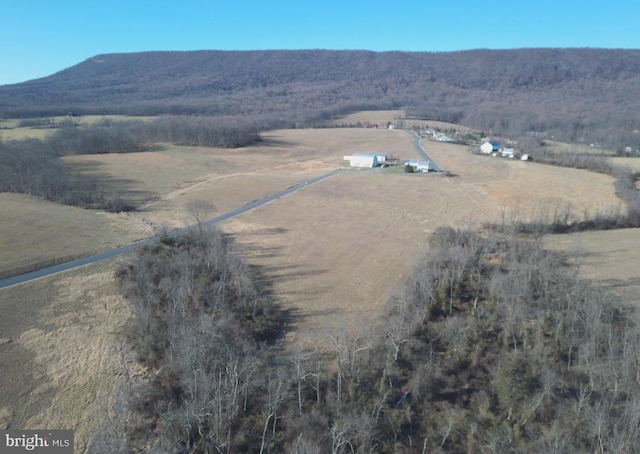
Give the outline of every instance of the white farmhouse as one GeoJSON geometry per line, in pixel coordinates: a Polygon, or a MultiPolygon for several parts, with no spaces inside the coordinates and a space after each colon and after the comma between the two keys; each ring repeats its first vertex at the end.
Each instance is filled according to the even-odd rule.
{"type": "Polygon", "coordinates": [[[430,161],[426,160],[408,159],[410,160],[404,160],[403,164],[405,165],[403,166],[410,166],[414,168],[414,171],[426,173],[430,171],[430,161]]]}
{"type": "Polygon", "coordinates": [[[415,168],[417,172],[422,172],[424,173],[429,172],[430,168],[430,162],[426,160],[422,161],[418,161],[418,162],[415,168]]]}

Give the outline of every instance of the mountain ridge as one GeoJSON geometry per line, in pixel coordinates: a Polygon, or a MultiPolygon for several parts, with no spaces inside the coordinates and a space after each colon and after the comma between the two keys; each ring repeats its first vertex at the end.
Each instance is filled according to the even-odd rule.
{"type": "Polygon", "coordinates": [[[181,114],[280,117],[288,121],[295,119],[304,123],[363,109],[403,108],[410,114],[437,119],[460,121],[475,127],[508,131],[551,130],[557,125],[568,134],[579,135],[590,129],[609,130],[616,127],[627,132],[640,126],[640,103],[632,94],[640,92],[640,50],[588,48],[528,48],[500,50],[477,49],[448,52],[423,52],[347,50],[189,51],[158,51],[96,55],[47,77],[12,85],[0,86],[0,117],[62,114],[69,111],[94,114],[117,113],[138,115],[161,114],[181,114]]]}

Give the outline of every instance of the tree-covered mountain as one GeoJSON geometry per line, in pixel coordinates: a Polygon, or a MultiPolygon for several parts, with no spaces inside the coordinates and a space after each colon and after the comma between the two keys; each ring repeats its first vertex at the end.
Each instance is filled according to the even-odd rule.
{"type": "Polygon", "coordinates": [[[326,50],[150,52],[100,55],[48,77],[13,85],[0,86],[0,116],[11,117],[67,113],[194,114],[265,117],[304,124],[359,109],[404,108],[410,114],[428,118],[454,121],[496,132],[546,131],[567,138],[606,141],[613,134],[624,134],[627,142],[634,139],[632,132],[640,126],[640,50],[590,49],[519,49],[515,50],[475,50],[443,53],[407,52],[334,51],[326,50]]]}

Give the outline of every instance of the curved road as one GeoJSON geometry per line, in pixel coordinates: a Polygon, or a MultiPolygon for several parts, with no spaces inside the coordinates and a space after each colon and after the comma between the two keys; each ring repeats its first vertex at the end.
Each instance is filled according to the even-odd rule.
{"type": "Polygon", "coordinates": [[[416,150],[423,158],[425,160],[429,161],[431,167],[435,172],[442,173],[442,169],[430,158],[420,144],[420,138],[418,134],[412,131],[406,131],[414,137],[414,141],[413,143],[416,150]]]}
{"type": "MultiPolygon", "coordinates": [[[[0,289],[72,269],[122,255],[131,251],[136,247],[153,241],[156,236],[134,242],[124,246],[97,254],[68,262],[44,268],[31,272],[0,280],[0,289]]],[[[258,200],[247,203],[241,207],[206,221],[202,224],[208,226],[216,224],[232,218],[303,188],[308,185],[313,184],[335,175],[340,174],[363,172],[360,170],[353,170],[343,169],[330,172],[291,186],[281,191],[258,200]]],[[[443,172],[426,153],[419,143],[420,137],[414,132],[408,131],[414,138],[414,146],[417,152],[426,160],[430,161],[431,165],[435,172],[443,172]]],[[[178,232],[186,229],[177,229],[173,232],[178,232]]]]}

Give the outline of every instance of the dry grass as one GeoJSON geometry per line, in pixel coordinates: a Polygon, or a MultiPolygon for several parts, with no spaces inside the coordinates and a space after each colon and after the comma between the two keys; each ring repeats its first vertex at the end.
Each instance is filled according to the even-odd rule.
{"type": "Polygon", "coordinates": [[[441,225],[476,226],[488,222],[501,222],[503,215],[538,219],[544,214],[536,207],[561,208],[566,201],[572,201],[574,218],[620,203],[613,191],[613,178],[578,170],[558,168],[470,154],[465,147],[448,144],[426,143],[427,150],[437,162],[456,176],[450,177],[427,175],[383,174],[345,175],[331,178],[224,224],[223,229],[236,237],[238,243],[245,247],[247,259],[264,270],[275,294],[300,317],[299,331],[337,329],[362,324],[363,317],[374,318],[395,287],[419,257],[428,233],[441,225]]]}
{"type": "Polygon", "coordinates": [[[568,152],[592,154],[601,155],[613,156],[617,153],[613,150],[589,145],[590,144],[577,144],[554,141],[555,140],[544,140],[545,148],[555,151],[562,152],[568,152]]]}
{"type": "Polygon", "coordinates": [[[281,199],[224,224],[223,230],[233,235],[250,263],[258,265],[280,301],[299,316],[298,331],[307,332],[351,328],[364,323],[362,319],[374,318],[396,285],[408,272],[424,248],[427,234],[441,224],[463,224],[485,220],[486,213],[480,213],[473,198],[460,196],[445,178],[417,175],[391,174],[366,175],[368,174],[337,176],[302,190],[292,196],[281,199]]]}
{"type": "Polygon", "coordinates": [[[444,169],[456,175],[464,192],[483,199],[487,196],[489,201],[505,212],[506,220],[537,221],[547,219],[554,211],[561,211],[570,206],[571,213],[570,220],[580,220],[599,213],[605,213],[614,209],[624,213],[624,204],[615,194],[613,177],[577,169],[564,168],[505,158],[471,154],[465,147],[443,143],[423,141],[423,145],[432,158],[444,169]]]}
{"type": "Polygon", "coordinates": [[[70,156],[64,161],[77,169],[83,169],[85,175],[97,174],[117,182],[126,182],[126,188],[121,184],[112,186],[125,196],[135,199],[138,194],[154,196],[144,206],[140,218],[146,223],[157,226],[180,227],[193,222],[187,210],[188,202],[199,199],[211,202],[219,212],[230,211],[248,201],[256,200],[284,189],[291,185],[344,166],[343,156],[354,152],[377,150],[383,150],[395,155],[416,157],[411,136],[402,131],[358,129],[300,129],[262,133],[263,143],[256,146],[234,149],[165,146],[163,151],[143,153],[70,156]]]}
{"type": "Polygon", "coordinates": [[[390,110],[388,111],[362,111],[343,116],[333,121],[336,124],[354,124],[359,122],[364,124],[367,123],[374,123],[381,124],[389,122],[395,122],[405,117],[403,110],[390,110]]]}
{"type": "MultiPolygon", "coordinates": [[[[7,140],[20,140],[32,138],[41,139],[46,137],[57,129],[53,128],[21,127],[19,125],[20,120],[16,119],[2,119],[0,122],[0,138],[7,140]]],[[[64,121],[71,121],[78,124],[93,124],[108,119],[114,121],[125,121],[129,120],[146,121],[151,120],[157,117],[137,117],[121,115],[88,115],[79,117],[58,116],[52,117],[45,117],[56,123],[64,121]]]]}
{"type": "MultiPolygon", "coordinates": [[[[470,154],[464,146],[426,142],[427,151],[452,177],[388,172],[339,175],[307,187],[222,224],[221,228],[235,238],[239,249],[249,263],[257,266],[278,302],[297,316],[292,336],[321,336],[325,331],[358,329],[378,317],[381,307],[421,254],[428,234],[440,225],[475,226],[490,221],[499,222],[503,215],[537,217],[536,207],[572,202],[575,217],[621,204],[614,194],[613,178],[588,172],[470,154]]],[[[170,147],[156,153],[66,157],[85,172],[108,176],[113,191],[129,191],[130,195],[151,194],[156,198],[147,200],[144,211],[124,217],[84,211],[8,194],[0,194],[1,211],[12,215],[0,219],[0,238],[11,238],[2,244],[3,261],[15,264],[24,256],[29,261],[127,242],[141,234],[140,226],[152,223],[182,226],[188,218],[187,201],[204,199],[216,204],[219,214],[344,165],[343,155],[358,151],[385,151],[399,158],[417,158],[410,135],[401,131],[354,129],[306,129],[265,133],[262,144],[237,150],[170,147]]],[[[8,364],[19,364],[1,379],[0,426],[73,428],[83,444],[101,421],[100,407],[95,400],[116,383],[117,358],[110,343],[126,315],[126,307],[117,294],[111,275],[112,263],[105,263],[0,291],[3,307],[0,330],[3,370],[8,370],[8,364]]]]}
{"type": "Polygon", "coordinates": [[[388,111],[363,111],[347,115],[331,121],[327,123],[336,125],[345,124],[351,124],[362,123],[360,124],[374,123],[384,125],[388,122],[407,128],[412,128],[416,127],[426,129],[430,128],[433,129],[449,130],[453,129],[463,133],[474,132],[474,129],[451,123],[433,120],[407,117],[404,111],[400,110],[392,110],[388,111]]]}
{"type": "Polygon", "coordinates": [[[622,168],[628,168],[635,172],[640,172],[640,158],[636,157],[631,157],[627,158],[623,157],[615,157],[609,159],[612,165],[622,168]]]}
{"type": "Polygon", "coordinates": [[[10,140],[39,139],[45,138],[47,136],[54,130],[50,129],[41,129],[25,127],[16,127],[9,129],[0,129],[0,138],[3,140],[10,140]]]}
{"type": "Polygon", "coordinates": [[[640,308],[638,298],[640,294],[640,250],[637,246],[640,242],[640,229],[622,229],[622,230],[587,232],[576,233],[567,235],[548,235],[545,239],[545,246],[553,250],[566,251],[577,255],[582,278],[592,280],[598,285],[607,288],[637,310],[640,308]]]}
{"type": "Polygon", "coordinates": [[[0,193],[0,265],[0,275],[6,274],[13,270],[27,268],[39,264],[72,257],[84,256],[114,248],[149,235],[149,229],[131,222],[126,216],[86,210],[69,206],[65,206],[20,194],[0,193]]]}
{"type": "Polygon", "coordinates": [[[119,296],[113,278],[112,261],[1,290],[3,306],[0,329],[5,342],[0,345],[0,362],[3,372],[0,376],[0,428],[18,429],[31,428],[66,429],[75,430],[76,452],[86,452],[86,446],[104,418],[104,409],[114,388],[122,379],[117,343],[129,313],[126,302],[119,296]]]}

